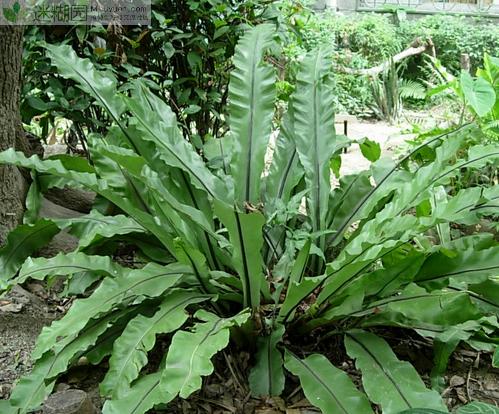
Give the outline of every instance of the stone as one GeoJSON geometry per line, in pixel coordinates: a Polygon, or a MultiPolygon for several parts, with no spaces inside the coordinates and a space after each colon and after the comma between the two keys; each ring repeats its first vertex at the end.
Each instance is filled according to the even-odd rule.
{"type": "Polygon", "coordinates": [[[71,209],[53,202],[45,197],[42,197],[40,210],[39,212],[39,216],[45,218],[50,218],[67,219],[80,217],[85,214],[71,209]]]}
{"type": "Polygon", "coordinates": [[[66,188],[50,188],[44,195],[45,198],[53,203],[66,208],[72,210],[82,213],[89,213],[93,206],[95,199],[96,193],[83,190],[76,188],[64,187],[66,188]]]}
{"type": "Polygon", "coordinates": [[[58,383],[55,388],[56,392],[60,392],[68,390],[71,388],[70,385],[69,385],[65,383],[58,383]]]}
{"type": "Polygon", "coordinates": [[[452,387],[455,387],[464,385],[466,381],[464,378],[457,375],[455,375],[451,377],[449,381],[449,385],[452,387]]]}
{"type": "Polygon", "coordinates": [[[0,305],[0,312],[6,312],[17,313],[21,312],[22,308],[23,308],[23,304],[10,303],[6,303],[8,304],[0,305]]]}
{"type": "Polygon", "coordinates": [[[32,304],[36,305],[38,307],[43,307],[44,304],[42,300],[30,292],[24,289],[20,286],[16,284],[10,291],[7,296],[12,302],[21,304],[25,305],[32,304]]]}
{"type": "Polygon", "coordinates": [[[68,233],[67,230],[62,230],[60,233],[56,234],[53,238],[48,244],[37,251],[37,257],[43,257],[48,258],[53,257],[59,253],[63,252],[68,253],[76,249],[78,245],[78,238],[68,233]]]}
{"type": "Polygon", "coordinates": [[[46,400],[43,406],[42,414],[99,414],[88,395],[84,391],[75,389],[67,389],[69,390],[60,391],[53,394],[46,400]]]}

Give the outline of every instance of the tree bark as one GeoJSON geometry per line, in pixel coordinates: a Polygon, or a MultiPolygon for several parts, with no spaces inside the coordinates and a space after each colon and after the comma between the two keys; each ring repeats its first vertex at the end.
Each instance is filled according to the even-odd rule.
{"type": "MultiPolygon", "coordinates": [[[[0,151],[10,148],[15,148],[25,152],[29,152],[29,146],[23,131],[19,112],[21,87],[22,50],[23,32],[23,26],[0,26],[0,151]]],[[[0,165],[0,246],[5,240],[6,235],[20,220],[24,210],[24,202],[27,189],[27,183],[20,170],[15,167],[7,165],[0,165]]]]}

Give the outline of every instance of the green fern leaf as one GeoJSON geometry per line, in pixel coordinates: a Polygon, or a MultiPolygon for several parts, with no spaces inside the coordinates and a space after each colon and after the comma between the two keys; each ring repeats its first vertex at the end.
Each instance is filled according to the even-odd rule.
{"type": "Polygon", "coordinates": [[[204,310],[200,310],[193,316],[202,322],[196,324],[191,331],[178,331],[174,336],[168,352],[164,368],[162,374],[160,388],[169,395],[178,395],[182,398],[186,398],[193,392],[199,389],[202,383],[202,377],[211,374],[214,368],[211,360],[212,356],[227,346],[230,334],[229,329],[233,326],[240,326],[246,322],[250,315],[248,311],[244,311],[231,318],[220,318],[204,310]]]}
{"type": "Polygon", "coordinates": [[[151,263],[140,269],[123,269],[118,278],[107,277],[89,298],[76,300],[63,319],[53,322],[51,326],[44,328],[38,338],[33,354],[34,359],[39,358],[46,352],[56,346],[58,342],[79,332],[89,320],[110,311],[116,305],[131,299],[139,300],[148,297],[157,297],[180,280],[183,274],[190,274],[190,270],[184,266],[176,263],[166,266],[161,266],[151,263]]]}
{"type": "Polygon", "coordinates": [[[184,309],[191,304],[207,300],[210,296],[198,294],[192,291],[176,291],[167,295],[155,314],[150,317],[140,315],[130,321],[120,337],[115,342],[112,355],[109,361],[109,369],[100,387],[102,393],[115,399],[123,398],[129,390],[131,384],[138,376],[140,371],[147,363],[147,352],[153,348],[157,334],[171,332],[182,326],[188,316],[184,309]]]}

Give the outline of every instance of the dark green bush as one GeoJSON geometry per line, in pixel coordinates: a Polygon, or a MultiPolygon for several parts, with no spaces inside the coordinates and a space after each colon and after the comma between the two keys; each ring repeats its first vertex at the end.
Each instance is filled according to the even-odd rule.
{"type": "Polygon", "coordinates": [[[485,53],[495,56],[499,55],[499,26],[494,22],[483,19],[475,19],[463,17],[449,16],[439,14],[416,20],[403,22],[397,30],[399,36],[409,42],[416,37],[423,36],[431,37],[435,45],[437,56],[445,67],[454,72],[460,71],[460,54],[467,53],[470,57],[472,67],[477,68],[481,63],[485,53]]]}
{"type": "MultiPolygon", "coordinates": [[[[344,16],[332,13],[316,13],[296,2],[289,2],[284,14],[295,42],[287,38],[285,54],[288,59],[288,76],[292,83],[295,71],[294,67],[304,53],[319,46],[327,46],[334,49],[333,67],[364,68],[376,65],[404,49],[417,38],[431,38],[435,46],[437,57],[454,75],[460,71],[460,58],[463,53],[469,54],[473,72],[479,66],[485,53],[495,56],[499,55],[499,26],[488,20],[444,15],[440,14],[401,22],[398,26],[393,22],[389,14],[357,14],[353,16],[344,16]]],[[[336,70],[336,110],[363,116],[371,114],[370,108],[373,104],[373,95],[367,78],[357,75],[344,74],[336,70]]],[[[411,82],[425,80],[430,80],[421,56],[414,56],[402,62],[399,75],[411,82]]],[[[420,106],[429,104],[423,100],[409,103],[420,106]]]]}
{"type": "Polygon", "coordinates": [[[190,138],[199,146],[203,137],[225,132],[223,115],[226,111],[228,74],[232,64],[231,59],[239,37],[249,25],[275,20],[277,15],[273,0],[259,2],[240,0],[230,2],[199,0],[180,1],[176,0],[162,0],[153,3],[151,25],[147,27],[125,26],[115,30],[100,26],[88,27],[29,27],[25,33],[25,49],[23,57],[24,81],[21,111],[24,124],[29,124],[36,115],[40,128],[34,132],[43,139],[47,137],[58,116],[73,120],[72,134],[76,133],[79,139],[85,140],[89,132],[101,132],[111,125],[109,117],[74,86],[74,82],[56,77],[42,46],[43,42],[50,44],[70,43],[80,57],[89,58],[97,68],[111,70],[117,79],[120,86],[140,77],[154,83],[162,96],[168,96],[174,112],[183,125],[183,133],[187,136],[194,127],[199,134],[190,138]]]}

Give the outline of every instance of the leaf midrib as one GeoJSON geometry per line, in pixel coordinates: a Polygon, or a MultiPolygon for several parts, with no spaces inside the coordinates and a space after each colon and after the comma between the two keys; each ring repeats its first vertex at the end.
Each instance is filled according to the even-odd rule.
{"type": "Polygon", "coordinates": [[[154,321],[154,322],[143,334],[139,336],[137,341],[135,342],[135,346],[130,347],[130,351],[125,359],[125,362],[121,366],[121,368],[117,375],[117,378],[120,378],[130,359],[139,346],[143,340],[150,332],[154,332],[156,325],[162,321],[165,317],[169,316],[172,312],[176,311],[180,307],[188,303],[194,299],[205,297],[202,294],[197,296],[187,298],[173,307],[169,309],[162,315],[154,321]]]}
{"type": "Polygon", "coordinates": [[[413,408],[410,403],[402,392],[397,383],[392,377],[389,372],[386,371],[384,367],[381,363],[376,357],[363,343],[356,339],[352,334],[346,333],[346,335],[361,347],[370,357],[382,372],[392,385],[393,387],[400,396],[409,409],[413,408]]]}
{"type": "Polygon", "coordinates": [[[345,414],[349,414],[345,407],[342,404],[338,399],[334,393],[329,387],[322,379],[320,376],[319,376],[302,360],[293,355],[291,355],[295,360],[296,361],[304,367],[314,378],[331,396],[334,399],[338,406],[345,414]]]}

